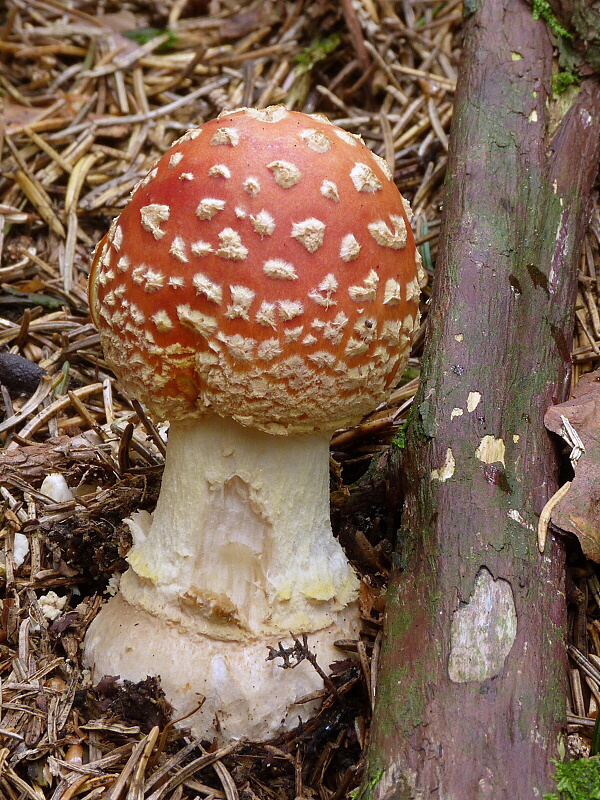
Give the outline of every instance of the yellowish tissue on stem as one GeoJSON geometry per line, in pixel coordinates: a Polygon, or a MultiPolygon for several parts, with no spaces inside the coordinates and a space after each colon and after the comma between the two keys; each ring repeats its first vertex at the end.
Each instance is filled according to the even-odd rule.
{"type": "Polygon", "coordinates": [[[355,599],[359,583],[341,548],[332,535],[329,514],[328,435],[274,437],[213,416],[193,423],[171,423],[166,466],[159,502],[149,529],[142,535],[138,524],[137,540],[127,557],[131,568],[123,577],[120,588],[125,599],[169,620],[222,639],[244,639],[280,631],[313,631],[331,624],[331,615],[355,599]]]}

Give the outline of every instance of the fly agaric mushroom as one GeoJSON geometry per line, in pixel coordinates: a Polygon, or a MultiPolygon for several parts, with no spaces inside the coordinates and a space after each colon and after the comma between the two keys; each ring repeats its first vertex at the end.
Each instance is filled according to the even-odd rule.
{"type": "Polygon", "coordinates": [[[294,702],[323,685],[307,661],[285,672],[266,658],[267,648],[300,632],[325,666],[335,657],[334,640],[357,635],[359,581],[330,529],[328,440],[335,429],[353,424],[385,398],[407,358],[418,314],[417,253],[408,220],[409,208],[397,190],[386,163],[355,137],[324,119],[276,107],[231,111],[184,135],[154,166],[97,248],[90,276],[90,305],[107,358],[125,389],[159,417],[170,421],[165,472],[154,518],[142,512],[131,523],[134,539],[118,595],[111,599],[90,626],[84,650],[97,678],[106,673],[134,681],[157,674],[177,715],[189,712],[203,695],[206,703],[189,721],[195,732],[266,739],[314,710],[294,702]]]}

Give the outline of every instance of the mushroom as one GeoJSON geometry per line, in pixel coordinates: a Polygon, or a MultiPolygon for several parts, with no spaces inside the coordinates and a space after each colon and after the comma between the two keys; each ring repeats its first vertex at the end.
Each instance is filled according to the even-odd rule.
{"type": "Polygon", "coordinates": [[[181,137],[145,177],[96,250],[90,277],[90,309],[101,335],[105,356],[126,390],[158,418],[170,421],[165,471],[154,517],[142,512],[130,521],[134,541],[118,594],[107,603],[89,627],[84,654],[96,677],[108,674],[135,681],[157,674],[177,716],[190,712],[204,696],[204,705],[187,722],[197,734],[265,739],[292,726],[315,709],[296,700],[322,687],[322,680],[307,661],[285,671],[267,657],[267,649],[302,633],[323,666],[340,656],[333,642],[358,635],[358,579],[330,528],[328,443],[333,431],[356,423],[387,396],[408,356],[418,313],[417,253],[409,223],[410,209],[396,188],[388,166],[356,137],[323,118],[276,107],[230,111],[181,137]]]}

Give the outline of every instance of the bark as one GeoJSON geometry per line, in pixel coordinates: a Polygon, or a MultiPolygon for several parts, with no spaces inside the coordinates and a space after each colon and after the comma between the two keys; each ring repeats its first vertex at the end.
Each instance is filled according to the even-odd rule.
{"type": "Polygon", "coordinates": [[[570,373],[570,348],[577,269],[599,157],[600,90],[594,80],[584,83],[576,100],[552,132],[549,101],[552,50],[544,21],[535,21],[524,0],[482,0],[465,24],[465,40],[456,101],[442,236],[420,387],[409,426],[405,462],[407,478],[406,502],[395,571],[391,581],[375,713],[363,788],[363,798],[438,800],[528,800],[553,789],[551,757],[557,757],[566,708],[564,556],[560,541],[550,536],[543,556],[536,549],[536,528],[540,510],[557,487],[557,460],[542,420],[547,407],[566,398],[570,373]]]}
{"type": "Polygon", "coordinates": [[[101,465],[97,452],[82,436],[70,437],[66,435],[60,435],[40,444],[21,446],[12,450],[3,449],[0,453],[0,485],[14,485],[16,475],[31,485],[38,487],[49,472],[65,471],[75,463],[85,465],[101,465]]]}

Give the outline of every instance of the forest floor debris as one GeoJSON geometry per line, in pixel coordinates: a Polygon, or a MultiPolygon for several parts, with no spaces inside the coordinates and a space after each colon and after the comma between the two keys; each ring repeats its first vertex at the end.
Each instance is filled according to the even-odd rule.
{"type": "MultiPolygon", "coordinates": [[[[132,189],[182,132],[232,107],[281,103],[300,111],[325,113],[388,161],[400,190],[412,202],[415,232],[427,272],[433,276],[460,44],[461,4],[456,0],[267,1],[189,0],[119,3],[108,0],[8,0],[0,12],[0,385],[2,400],[0,480],[3,603],[0,624],[0,793],[10,799],[52,800],[234,798],[342,800],[359,784],[375,689],[386,577],[391,561],[396,522],[381,475],[390,443],[399,441],[416,390],[430,286],[423,291],[423,321],[405,377],[388,401],[354,429],[337,432],[332,441],[332,502],[335,527],[363,579],[361,639],[340,643],[340,658],[328,675],[321,712],[307,724],[269,744],[240,742],[223,745],[191,739],[168,722],[169,712],[156,679],[122,687],[108,678],[93,686],[80,660],[82,636],[105,598],[115,591],[131,539],[123,519],[137,509],[152,510],[158,494],[164,451],[161,428],[123,394],[106,364],[88,313],[86,283],[92,249],[126,203],[132,189]],[[62,474],[69,492],[59,500],[44,493],[41,482],[49,472],[62,474]]],[[[571,745],[585,753],[600,700],[600,677],[585,666],[600,667],[600,587],[594,565],[575,559],[570,571],[571,646],[577,654],[572,674],[571,745]]],[[[600,317],[596,269],[600,268],[600,206],[596,203],[582,256],[573,361],[575,379],[600,365],[600,317]]]]}

